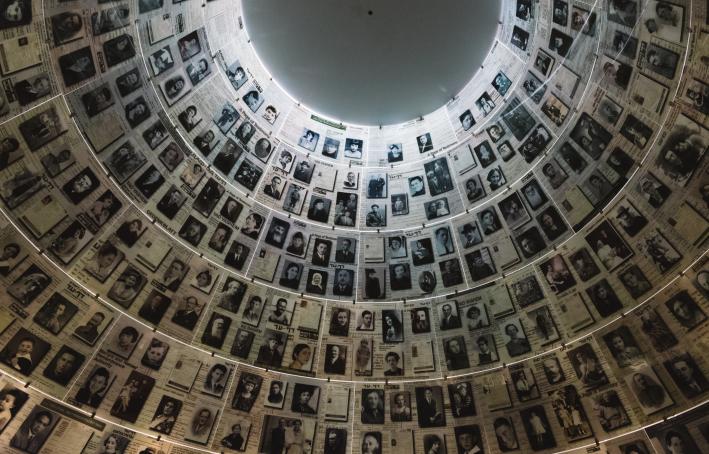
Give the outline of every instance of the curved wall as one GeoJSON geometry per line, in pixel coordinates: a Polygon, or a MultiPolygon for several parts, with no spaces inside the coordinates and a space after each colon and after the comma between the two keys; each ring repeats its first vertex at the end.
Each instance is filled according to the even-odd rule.
{"type": "Polygon", "coordinates": [[[586,5],[554,1],[505,1],[497,38],[485,62],[455,99],[423,118],[378,128],[355,127],[323,119],[294,102],[266,74],[240,25],[240,2],[139,2],[83,5],[76,2],[10,3],[1,21],[3,89],[0,162],[1,247],[0,365],[7,408],[0,408],[0,445],[11,452],[200,452],[481,452],[542,451],[675,452],[681,440],[689,453],[707,450],[707,342],[706,193],[706,10],[696,3],[612,1],[586,5]]]}

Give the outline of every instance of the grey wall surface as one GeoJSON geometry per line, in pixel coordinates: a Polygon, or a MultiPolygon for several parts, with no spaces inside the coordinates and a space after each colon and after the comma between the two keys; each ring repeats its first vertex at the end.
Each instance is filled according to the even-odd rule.
{"type": "Polygon", "coordinates": [[[494,39],[500,12],[500,3],[495,0],[379,0],[319,0],[297,1],[269,0],[244,0],[244,22],[257,53],[274,79],[299,101],[320,113],[339,120],[357,124],[371,125],[400,123],[428,113],[442,106],[468,82],[484,59],[494,39]]]}

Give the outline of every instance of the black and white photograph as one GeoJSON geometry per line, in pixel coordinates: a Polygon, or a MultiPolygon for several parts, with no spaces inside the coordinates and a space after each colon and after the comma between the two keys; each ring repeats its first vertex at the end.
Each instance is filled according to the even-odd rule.
{"type": "Polygon", "coordinates": [[[11,447],[30,454],[37,454],[42,448],[46,441],[50,436],[61,418],[59,414],[49,410],[37,404],[28,415],[10,440],[9,445],[11,447]]]}
{"type": "Polygon", "coordinates": [[[166,435],[170,435],[179,416],[182,408],[183,403],[178,399],[167,395],[163,395],[148,426],[148,429],[166,435]]]}
{"type": "Polygon", "coordinates": [[[685,116],[679,116],[667,138],[663,141],[662,148],[655,162],[663,175],[675,184],[682,187],[686,186],[709,148],[709,142],[706,138],[707,131],[696,123],[685,116]]]}
{"type": "Polygon", "coordinates": [[[692,298],[687,290],[682,290],[666,301],[665,305],[676,321],[687,331],[691,330],[698,326],[707,320],[707,316],[702,310],[697,302],[692,298]]]}
{"type": "Polygon", "coordinates": [[[555,28],[552,28],[549,41],[548,47],[562,57],[567,57],[570,50],[574,41],[572,37],[562,32],[555,28]]]}
{"type": "Polygon", "coordinates": [[[190,105],[177,116],[178,120],[184,129],[188,132],[192,131],[195,127],[201,123],[202,117],[195,105],[190,105]]]}
{"type": "Polygon", "coordinates": [[[231,407],[234,409],[249,413],[257,399],[260,393],[263,382],[263,380],[260,376],[251,373],[243,372],[240,376],[236,388],[234,397],[231,403],[231,407]]]}
{"type": "Polygon", "coordinates": [[[703,394],[709,389],[709,382],[703,372],[689,353],[681,353],[673,356],[664,362],[664,366],[677,387],[687,399],[691,399],[703,394]]]}
{"type": "Polygon", "coordinates": [[[590,344],[586,343],[567,351],[567,356],[572,365],[577,377],[587,390],[592,390],[608,383],[609,381],[598,357],[590,344]]]}
{"type": "Polygon", "coordinates": [[[384,424],[385,417],[384,412],[385,403],[384,396],[384,390],[380,389],[368,389],[362,389],[361,398],[361,404],[360,417],[361,423],[366,425],[375,424],[384,424]]]}
{"type": "Polygon", "coordinates": [[[604,318],[622,310],[623,306],[615,291],[606,279],[603,279],[586,289],[586,293],[600,316],[604,318]]]}
{"type": "MultiPolygon", "coordinates": [[[[67,131],[67,125],[65,120],[57,111],[54,107],[50,107],[31,117],[19,124],[18,128],[30,150],[35,151],[56,139],[67,131]]],[[[11,143],[6,142],[8,146],[11,143]]]]}
{"type": "Polygon", "coordinates": [[[306,159],[302,159],[296,164],[294,168],[293,175],[294,179],[306,184],[310,184],[316,165],[306,159]]]}
{"type": "Polygon", "coordinates": [[[320,396],[320,387],[303,383],[295,383],[293,387],[293,392],[291,406],[291,411],[295,413],[308,414],[313,415],[317,414],[318,405],[320,396]]]}
{"type": "MultiPolygon", "coordinates": [[[[273,453],[284,452],[286,445],[286,440],[292,441],[289,445],[291,449],[304,452],[309,446],[314,446],[316,421],[309,418],[304,418],[300,419],[284,417],[279,415],[266,415],[263,419],[263,424],[261,430],[261,438],[258,444],[258,453],[273,453]]],[[[379,446],[381,446],[381,440],[379,446]]]]}
{"type": "Polygon", "coordinates": [[[447,197],[443,197],[424,203],[424,209],[426,216],[427,220],[433,220],[442,217],[450,215],[450,210],[447,197]]]}
{"type": "Polygon", "coordinates": [[[289,382],[280,380],[273,379],[268,386],[268,391],[264,393],[264,405],[267,407],[282,409],[288,394],[288,388],[289,382]]]}
{"type": "Polygon", "coordinates": [[[213,312],[204,329],[201,340],[204,344],[217,349],[221,348],[227,335],[230,326],[232,322],[231,318],[220,314],[217,312],[213,312]]]}
{"type": "Polygon", "coordinates": [[[474,148],[477,159],[483,168],[487,167],[496,161],[497,157],[493,151],[492,147],[488,141],[484,141],[474,148]]]}
{"type": "Polygon", "coordinates": [[[127,34],[124,34],[104,42],[102,46],[106,64],[109,68],[117,65],[129,59],[133,58],[136,54],[133,37],[127,34]]]}
{"type": "MultiPolygon", "coordinates": [[[[460,114],[458,118],[464,131],[470,130],[476,123],[473,115],[470,109],[467,110],[460,114]]],[[[396,161],[389,160],[389,162],[394,162],[396,161]]],[[[499,87],[495,87],[499,91],[499,87]]]]}
{"type": "Polygon", "coordinates": [[[429,132],[417,136],[416,140],[419,151],[419,153],[424,153],[433,150],[433,143],[431,135],[429,132]]]}
{"type": "Polygon", "coordinates": [[[419,427],[423,428],[436,427],[444,427],[446,423],[444,408],[443,391],[440,386],[433,386],[431,387],[419,387],[415,388],[416,403],[418,422],[419,427]]]}
{"type": "Polygon", "coordinates": [[[645,415],[651,415],[663,409],[671,406],[675,403],[662,382],[652,367],[647,364],[636,368],[630,373],[624,377],[625,382],[639,404],[642,411],[645,415]]]}
{"type": "Polygon", "coordinates": [[[465,255],[465,258],[472,280],[475,281],[483,280],[496,274],[497,271],[488,247],[484,247],[471,252],[465,255]]]}
{"type": "Polygon", "coordinates": [[[557,445],[555,438],[552,431],[552,427],[549,421],[544,407],[540,405],[536,405],[520,411],[520,415],[527,437],[529,443],[532,449],[536,451],[553,448],[557,445]]]}
{"type": "Polygon", "coordinates": [[[617,429],[630,425],[631,421],[624,404],[615,390],[606,390],[594,395],[591,399],[593,410],[602,428],[607,434],[617,429]]]}
{"type": "Polygon", "coordinates": [[[527,95],[535,104],[539,104],[542,98],[546,93],[547,85],[542,82],[534,73],[528,72],[522,84],[522,87],[527,95]]]}
{"type": "Polygon", "coordinates": [[[194,31],[184,36],[177,41],[177,45],[182,61],[187,61],[192,57],[198,54],[201,50],[201,45],[199,39],[198,31],[194,31]]]}
{"type": "Polygon", "coordinates": [[[493,80],[491,84],[497,91],[500,95],[504,97],[507,93],[512,84],[511,80],[504,72],[500,71],[493,80]]]}
{"type": "Polygon", "coordinates": [[[0,354],[2,361],[14,371],[18,372],[23,375],[29,376],[49,351],[51,347],[50,344],[38,336],[22,327],[8,342],[3,348],[0,354]]]}
{"type": "Polygon", "coordinates": [[[248,76],[238,60],[237,60],[225,68],[225,72],[233,88],[238,91],[248,80],[248,76]]]}
{"type": "Polygon", "coordinates": [[[93,55],[90,47],[85,47],[60,56],[58,59],[59,68],[66,86],[69,87],[85,81],[96,75],[96,68],[94,62],[93,55]]]}
{"type": "Polygon", "coordinates": [[[497,348],[493,334],[482,334],[474,337],[473,350],[474,354],[477,358],[478,366],[483,365],[490,364],[498,361],[499,359],[497,348]]]}
{"type": "Polygon", "coordinates": [[[188,421],[190,421],[185,434],[184,439],[187,441],[199,444],[206,445],[211,435],[214,426],[218,420],[220,407],[216,406],[208,406],[201,402],[196,403],[198,404],[194,409],[191,416],[188,421]]]}
{"type": "Polygon", "coordinates": [[[572,275],[570,270],[562,256],[558,254],[551,257],[547,260],[539,265],[540,270],[543,274],[548,285],[552,292],[559,294],[575,286],[576,285],[576,281],[572,275]]]}
{"type": "Polygon", "coordinates": [[[510,370],[510,374],[511,382],[516,392],[517,398],[520,402],[524,402],[534,400],[541,396],[532,369],[521,367],[515,367],[510,370]]]}
{"type": "MultiPolygon", "coordinates": [[[[265,100],[262,94],[258,90],[254,89],[247,92],[242,98],[243,101],[249,108],[253,113],[257,112],[263,104],[265,100]]],[[[201,59],[205,62],[207,60],[201,59]]]]}
{"type": "Polygon", "coordinates": [[[91,372],[86,376],[86,380],[76,394],[75,400],[80,403],[88,406],[92,408],[98,408],[106,394],[115,380],[115,374],[111,374],[108,369],[102,366],[95,366],[91,372]]]}
{"type": "Polygon", "coordinates": [[[670,80],[674,78],[680,57],[677,53],[653,43],[649,43],[641,42],[640,47],[640,56],[639,67],[644,68],[670,80]]]}
{"type": "Polygon", "coordinates": [[[44,271],[36,265],[32,264],[8,286],[6,292],[16,300],[23,306],[27,306],[31,303],[51,284],[53,279],[44,271]]]}
{"type": "Polygon", "coordinates": [[[522,355],[531,351],[531,345],[524,330],[524,328],[520,319],[508,319],[504,325],[500,326],[500,330],[505,343],[505,345],[508,355],[513,358],[522,355]]]}
{"type": "Polygon", "coordinates": [[[411,288],[411,271],[408,263],[400,263],[398,264],[389,265],[390,283],[391,290],[396,291],[407,290],[411,288]]]}
{"type": "Polygon", "coordinates": [[[468,381],[448,385],[449,400],[451,403],[451,411],[454,418],[469,416],[475,416],[476,412],[475,399],[473,393],[473,383],[468,381]]]}
{"type": "Polygon", "coordinates": [[[682,260],[682,255],[665,237],[659,230],[649,230],[640,236],[637,243],[635,243],[637,250],[647,258],[661,274],[665,274],[676,266],[682,260]]]}
{"type": "Polygon", "coordinates": [[[583,406],[581,396],[573,385],[568,385],[549,393],[553,410],[559,424],[563,429],[564,436],[568,442],[584,439],[593,436],[593,432],[589,421],[583,406]]]}
{"type": "Polygon", "coordinates": [[[187,94],[190,90],[190,88],[187,84],[187,75],[184,70],[180,68],[172,72],[161,81],[159,82],[159,86],[165,98],[168,105],[169,106],[173,105],[187,94]]]}
{"type": "Polygon", "coordinates": [[[483,198],[486,194],[484,187],[482,183],[480,175],[475,175],[465,180],[464,184],[465,188],[465,192],[468,202],[472,203],[483,198]]]}
{"type": "Polygon", "coordinates": [[[47,378],[62,386],[67,386],[69,382],[76,374],[83,365],[85,360],[85,356],[64,344],[58,351],[44,370],[43,375],[47,378]]]}
{"type": "Polygon", "coordinates": [[[510,42],[521,50],[526,52],[529,42],[529,33],[520,27],[514,26],[512,36],[510,42]]]}
{"type": "Polygon", "coordinates": [[[109,290],[108,295],[110,299],[126,309],[130,306],[140,293],[147,282],[146,276],[140,271],[132,265],[128,265],[121,273],[109,290]]]}
{"type": "Polygon", "coordinates": [[[447,161],[445,158],[439,158],[435,160],[424,164],[424,168],[429,190],[431,196],[436,196],[452,190],[454,186],[450,173],[447,161]]]}
{"type": "Polygon", "coordinates": [[[636,264],[617,274],[618,278],[624,287],[633,298],[637,299],[648,292],[652,287],[652,285],[643,272],[636,264]]]}
{"type": "Polygon", "coordinates": [[[454,371],[469,368],[470,366],[468,354],[464,336],[454,336],[449,338],[443,338],[442,341],[444,349],[443,350],[446,364],[446,368],[450,371],[454,371]]]}
{"type": "Polygon", "coordinates": [[[155,379],[133,370],[122,385],[119,393],[110,409],[111,416],[134,423],[137,419],[155,384],[155,379]]]}
{"type": "Polygon", "coordinates": [[[178,233],[179,237],[191,244],[193,246],[197,247],[202,239],[208,227],[194,217],[190,215],[180,229],[178,233]]]}
{"type": "Polygon", "coordinates": [[[78,307],[59,293],[54,293],[39,310],[32,320],[37,324],[55,335],[59,334],[78,312],[78,307]]]}
{"type": "Polygon", "coordinates": [[[345,142],[344,157],[354,159],[362,159],[364,145],[363,140],[359,139],[347,138],[345,142]]]}
{"type": "Polygon", "coordinates": [[[153,73],[153,76],[157,76],[171,69],[174,65],[174,59],[169,45],[166,45],[148,56],[148,62],[153,73]]]}

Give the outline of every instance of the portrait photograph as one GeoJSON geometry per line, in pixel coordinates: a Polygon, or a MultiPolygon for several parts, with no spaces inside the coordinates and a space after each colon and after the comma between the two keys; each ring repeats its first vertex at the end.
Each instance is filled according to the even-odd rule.
{"type": "Polygon", "coordinates": [[[481,280],[487,278],[496,274],[497,272],[496,268],[489,250],[486,246],[477,250],[471,252],[465,255],[465,258],[471,278],[475,281],[481,280]]]}
{"type": "Polygon", "coordinates": [[[125,256],[123,252],[118,249],[114,244],[109,241],[100,245],[94,253],[92,258],[88,263],[84,269],[99,282],[105,282],[123,260],[125,256]]]}
{"type": "Polygon", "coordinates": [[[639,362],[643,361],[645,357],[634,335],[627,326],[623,325],[605,334],[602,338],[614,359],[618,367],[623,368],[627,367],[639,362]]]}
{"type": "Polygon", "coordinates": [[[79,370],[85,361],[85,356],[70,347],[63,345],[54,356],[43,372],[43,376],[62,386],[67,386],[71,380],[79,370]]]}
{"type": "Polygon", "coordinates": [[[27,416],[21,425],[10,440],[9,445],[11,447],[30,454],[37,454],[42,448],[46,441],[51,435],[61,418],[59,414],[49,410],[37,404],[27,416]]]}
{"type": "Polygon", "coordinates": [[[517,367],[510,370],[510,377],[518,399],[521,402],[531,401],[540,397],[540,394],[534,374],[531,368],[517,367]]]}
{"type": "Polygon", "coordinates": [[[691,330],[703,323],[708,318],[702,310],[698,303],[692,298],[687,290],[682,290],[666,301],[665,305],[676,321],[687,331],[691,330]]]}
{"type": "Polygon", "coordinates": [[[102,46],[106,63],[109,68],[119,64],[135,56],[136,53],[132,36],[124,34],[104,42],[102,46]]]}
{"type": "Polygon", "coordinates": [[[606,220],[600,224],[588,234],[585,238],[589,245],[603,265],[608,271],[612,271],[623,263],[633,255],[633,251],[618,233],[610,221],[606,220]]]}
{"type": "Polygon", "coordinates": [[[563,429],[564,436],[568,442],[584,439],[593,436],[593,432],[589,421],[583,406],[581,396],[573,385],[568,385],[549,393],[553,410],[559,424],[563,429]]]}
{"type": "Polygon", "coordinates": [[[270,382],[268,386],[268,391],[264,395],[264,406],[272,408],[281,409],[283,408],[286,398],[288,395],[288,388],[289,382],[286,381],[273,379],[270,382]]]}
{"type": "Polygon", "coordinates": [[[404,341],[403,319],[403,315],[401,311],[386,309],[384,309],[381,316],[382,322],[382,334],[384,343],[395,343],[404,341]]]}
{"type": "Polygon", "coordinates": [[[206,445],[212,432],[214,425],[218,420],[219,414],[219,407],[208,405],[202,402],[197,402],[197,405],[194,409],[189,419],[189,423],[184,438],[187,441],[198,444],[206,445]]]}
{"type": "Polygon", "coordinates": [[[432,196],[436,196],[452,190],[454,186],[450,173],[448,164],[446,158],[439,158],[424,164],[424,169],[430,193],[432,196]]]}
{"type": "Polygon", "coordinates": [[[545,410],[543,406],[537,405],[525,409],[519,412],[530,445],[535,451],[553,448],[557,445],[552,429],[545,410]]]}
{"type": "Polygon", "coordinates": [[[33,319],[35,323],[49,331],[55,335],[59,334],[69,322],[75,316],[78,311],[78,307],[59,293],[54,293],[39,310],[33,319]]]}
{"type": "Polygon", "coordinates": [[[657,271],[663,274],[667,273],[677,265],[681,260],[683,256],[665,237],[660,230],[648,230],[643,233],[635,244],[638,251],[651,261],[657,271]]]}
{"type": "Polygon", "coordinates": [[[475,341],[473,345],[473,351],[477,358],[478,366],[480,366],[497,362],[500,358],[497,352],[497,346],[495,343],[495,336],[491,333],[489,334],[483,334],[475,337],[475,341]]]}
{"type": "Polygon", "coordinates": [[[217,312],[213,312],[205,328],[201,339],[202,343],[214,348],[220,349],[222,346],[230,326],[232,322],[231,318],[220,314],[217,312]]]}
{"type": "Polygon", "coordinates": [[[606,384],[609,382],[608,378],[597,355],[590,344],[586,343],[572,349],[567,352],[567,356],[573,367],[577,377],[587,390],[591,390],[606,384]]]}
{"type": "Polygon", "coordinates": [[[166,435],[170,435],[179,416],[183,405],[182,401],[168,395],[163,395],[148,426],[148,429],[166,435]]]}
{"type": "Polygon", "coordinates": [[[633,298],[637,299],[648,292],[653,286],[642,271],[637,265],[634,265],[619,273],[619,278],[624,287],[633,298]]]}
{"type": "Polygon", "coordinates": [[[63,55],[58,58],[59,69],[62,75],[65,86],[70,87],[93,77],[96,73],[96,69],[93,58],[91,47],[87,46],[63,55]]]}
{"type": "Polygon", "coordinates": [[[624,380],[645,415],[651,415],[661,410],[674,405],[675,402],[669,394],[664,384],[650,365],[646,364],[637,368],[630,373],[624,376],[624,380]]]}
{"type": "Polygon", "coordinates": [[[594,415],[597,419],[605,433],[610,433],[614,430],[631,425],[631,421],[624,404],[615,390],[606,390],[594,395],[590,400],[594,415]]]}
{"type": "Polygon", "coordinates": [[[290,445],[292,449],[305,451],[306,446],[314,446],[316,423],[315,419],[307,418],[300,419],[296,418],[285,417],[278,415],[264,415],[261,431],[261,436],[258,446],[258,453],[276,453],[285,451],[285,440],[294,440],[290,445]]]}
{"type": "Polygon", "coordinates": [[[134,370],[131,372],[122,386],[119,393],[110,410],[111,416],[134,423],[137,419],[155,384],[155,379],[134,370]]]}
{"type": "Polygon", "coordinates": [[[691,399],[703,394],[709,389],[709,382],[706,377],[693,358],[689,353],[679,353],[664,362],[664,366],[677,387],[687,399],[691,399]]]}
{"type": "Polygon", "coordinates": [[[36,367],[50,350],[51,345],[38,336],[24,328],[20,328],[10,340],[5,345],[0,353],[3,363],[10,367],[14,372],[18,372],[25,376],[29,376],[36,367]]]}
{"type": "Polygon", "coordinates": [[[148,62],[151,69],[153,73],[153,76],[157,76],[165,72],[170,69],[174,66],[174,59],[170,50],[170,46],[166,45],[148,56],[148,62]]]}
{"type": "Polygon", "coordinates": [[[431,387],[419,387],[415,388],[416,404],[417,410],[418,424],[420,428],[439,427],[445,427],[446,421],[443,403],[443,392],[441,386],[433,386],[431,387]]]}

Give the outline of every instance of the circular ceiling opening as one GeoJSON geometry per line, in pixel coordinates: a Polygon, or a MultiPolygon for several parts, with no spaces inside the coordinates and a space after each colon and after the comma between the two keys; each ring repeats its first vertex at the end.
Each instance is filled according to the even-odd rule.
{"type": "Polygon", "coordinates": [[[244,19],[248,33],[257,53],[276,81],[295,98],[317,112],[345,122],[365,125],[392,124],[407,121],[438,109],[461,90],[482,63],[494,40],[499,18],[501,1],[441,0],[433,3],[429,0],[313,0],[297,2],[277,0],[243,0],[244,19]]]}

